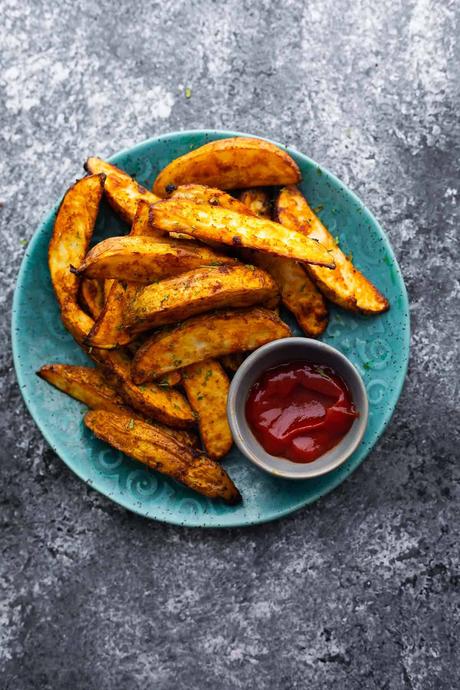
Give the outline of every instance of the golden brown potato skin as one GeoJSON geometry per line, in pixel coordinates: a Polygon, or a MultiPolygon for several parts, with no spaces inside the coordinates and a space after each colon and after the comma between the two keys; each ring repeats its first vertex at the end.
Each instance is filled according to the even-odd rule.
{"type": "Polygon", "coordinates": [[[187,320],[174,329],[161,332],[151,337],[136,353],[132,366],[132,378],[137,383],[153,380],[168,372],[206,359],[217,358],[233,352],[255,349],[268,342],[279,338],[288,337],[291,333],[287,325],[273,312],[263,308],[255,308],[244,310],[226,310],[194,317],[187,320]]]}
{"type": "Polygon", "coordinates": [[[37,375],[63,392],[85,404],[92,409],[102,409],[117,412],[124,412],[136,419],[140,419],[154,426],[175,438],[180,442],[193,447],[197,447],[197,439],[194,433],[183,430],[174,429],[164,426],[141,417],[138,413],[125,406],[123,398],[117,392],[114,387],[109,384],[101,371],[93,367],[59,364],[51,364],[42,366],[37,375]]]}
{"type": "Polygon", "coordinates": [[[66,302],[77,303],[79,280],[70,270],[70,265],[79,266],[84,259],[91,239],[103,191],[105,175],[101,174],[88,176],[78,181],[67,191],[59,208],[56,218],[48,252],[48,261],[52,284],[61,310],[66,309],[66,302]]]}
{"type": "Polygon", "coordinates": [[[269,274],[255,267],[241,264],[216,267],[204,267],[139,289],[127,305],[124,314],[124,326],[130,331],[135,333],[183,320],[197,314],[225,307],[242,307],[276,301],[278,294],[277,286],[269,274]]]}
{"type": "Polygon", "coordinates": [[[97,319],[103,309],[105,300],[104,291],[104,285],[100,280],[86,278],[81,280],[79,295],[79,301],[84,310],[93,318],[97,319]]]}
{"type": "Polygon", "coordinates": [[[107,185],[105,189],[105,195],[111,206],[124,220],[130,224],[133,222],[139,201],[143,200],[149,204],[154,204],[159,198],[138,183],[126,173],[115,166],[97,157],[90,157],[86,162],[84,166],[87,171],[91,173],[105,173],[107,185]]]}
{"type": "Polygon", "coordinates": [[[286,152],[270,142],[254,138],[236,137],[211,142],[176,159],[163,169],[156,179],[153,189],[154,193],[161,197],[166,197],[168,185],[178,186],[190,183],[195,183],[221,189],[237,189],[254,186],[297,184],[301,178],[300,171],[297,165],[286,152]]]}
{"type": "Polygon", "coordinates": [[[189,241],[172,240],[157,242],[154,238],[127,236],[111,237],[101,242],[91,249],[77,271],[78,275],[96,278],[111,278],[147,284],[151,283],[155,280],[185,272],[204,265],[218,265],[235,263],[235,259],[228,257],[209,248],[189,241]]]}
{"type": "MultiPolygon", "coordinates": [[[[304,266],[293,260],[282,257],[277,257],[259,252],[246,250],[244,257],[249,261],[264,269],[272,276],[279,288],[282,302],[287,309],[294,315],[299,325],[306,335],[317,337],[326,329],[328,321],[328,312],[325,300],[321,293],[307,274],[304,266]]],[[[264,217],[271,217],[272,209],[269,195],[266,189],[257,188],[243,191],[240,196],[241,201],[253,211],[264,217]]]]}
{"type": "Polygon", "coordinates": [[[218,463],[186,446],[181,444],[174,439],[142,421],[134,420],[129,414],[108,412],[103,410],[95,410],[87,413],[84,418],[85,425],[100,439],[151,468],[176,480],[196,491],[211,498],[219,498],[233,506],[241,501],[241,495],[226,472],[218,463]]]}
{"type": "Polygon", "coordinates": [[[152,207],[153,221],[156,227],[169,232],[184,232],[205,242],[210,241],[239,248],[251,248],[277,255],[326,266],[334,266],[333,262],[327,250],[319,243],[306,237],[300,233],[289,231],[284,227],[267,219],[239,213],[225,208],[203,204],[196,204],[192,201],[171,199],[159,202],[152,207]]]}
{"type": "Polygon", "coordinates": [[[276,203],[276,214],[279,221],[288,228],[294,231],[303,232],[307,237],[318,240],[328,249],[333,257],[336,266],[334,270],[325,270],[317,266],[306,266],[309,274],[326,297],[345,309],[366,314],[376,314],[388,310],[389,302],[367,278],[354,267],[351,261],[342,251],[335,240],[310,207],[305,198],[295,186],[289,186],[281,190],[276,203]]]}
{"type": "Polygon", "coordinates": [[[183,385],[188,399],[192,408],[197,415],[200,434],[207,455],[214,459],[222,458],[230,451],[233,441],[227,418],[227,401],[229,385],[229,380],[221,365],[216,360],[207,360],[186,367],[183,371],[183,385]]]}

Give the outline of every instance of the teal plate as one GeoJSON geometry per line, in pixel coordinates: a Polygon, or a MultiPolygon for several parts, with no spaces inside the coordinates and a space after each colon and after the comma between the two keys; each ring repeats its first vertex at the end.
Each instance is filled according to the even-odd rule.
{"type": "MultiPolygon", "coordinates": [[[[391,307],[388,313],[377,317],[362,317],[331,306],[330,323],[323,340],[339,349],[351,359],[362,375],[368,392],[370,407],[369,423],[362,443],[346,463],[336,470],[319,478],[294,482],[272,477],[252,465],[234,448],[223,462],[244,497],[242,504],[235,508],[203,497],[139,464],[94,438],[82,423],[83,405],[56,390],[34,374],[42,364],[54,362],[84,364],[87,358],[62,326],[48,271],[47,252],[57,205],[35,233],[27,249],[19,274],[13,303],[12,338],[15,368],[23,397],[32,416],[51,447],[78,476],[95,489],[126,508],[149,518],[186,526],[233,527],[266,522],[288,514],[316,500],[338,486],[363,461],[388,424],[401,391],[407,367],[409,350],[409,315],[407,295],[402,277],[390,244],[376,220],[355,195],[334,176],[304,155],[288,147],[289,152],[299,165],[303,176],[301,188],[313,207],[320,206],[319,215],[333,235],[337,235],[345,252],[352,253],[354,262],[390,300],[391,307]]],[[[148,140],[109,159],[149,188],[160,170],[173,159],[209,141],[240,134],[226,131],[203,130],[175,133],[148,140]]],[[[127,228],[104,202],[97,223],[95,240],[126,232],[127,228]]],[[[284,314],[296,334],[301,334],[295,322],[284,314]]]]}

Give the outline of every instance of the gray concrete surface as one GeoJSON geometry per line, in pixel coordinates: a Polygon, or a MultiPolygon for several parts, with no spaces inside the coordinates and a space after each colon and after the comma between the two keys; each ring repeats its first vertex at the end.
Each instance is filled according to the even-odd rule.
{"type": "Polygon", "coordinates": [[[458,643],[459,606],[459,347],[458,217],[459,105],[458,4],[453,1],[403,0],[170,1],[137,3],[0,0],[0,95],[1,353],[2,401],[1,430],[0,687],[10,689],[254,689],[327,688],[379,690],[459,688],[460,682],[458,643]],[[339,175],[365,200],[387,230],[401,264],[410,293],[413,335],[410,374],[391,426],[377,448],[350,480],[317,504],[275,524],[235,531],[193,531],[152,523],[128,513],[84,486],[49,449],[23,406],[12,367],[9,339],[10,304],[24,244],[58,195],[80,173],[82,160],[92,153],[107,155],[157,133],[204,126],[240,129],[292,143],[339,175]]]}

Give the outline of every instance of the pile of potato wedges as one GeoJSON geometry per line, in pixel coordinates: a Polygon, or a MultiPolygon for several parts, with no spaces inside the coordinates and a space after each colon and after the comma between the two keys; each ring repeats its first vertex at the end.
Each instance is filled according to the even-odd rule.
{"type": "Polygon", "coordinates": [[[290,336],[290,330],[277,313],[280,303],[294,315],[306,336],[317,337],[328,327],[328,300],[345,309],[371,315],[387,311],[389,302],[351,262],[311,208],[297,186],[301,179],[298,165],[284,150],[266,141],[243,137],[213,141],[171,162],[159,173],[151,192],[115,166],[93,156],[84,164],[88,175],[75,183],[66,193],[57,214],[49,249],[49,270],[64,325],[97,366],[44,365],[38,373],[44,380],[90,407],[83,422],[98,437],[133,458],[210,498],[220,498],[232,506],[241,500],[240,492],[219,462],[231,448],[232,438],[225,411],[230,377],[249,352],[270,341],[290,336]],[[89,248],[102,196],[131,228],[128,235],[105,239],[89,248]]]}

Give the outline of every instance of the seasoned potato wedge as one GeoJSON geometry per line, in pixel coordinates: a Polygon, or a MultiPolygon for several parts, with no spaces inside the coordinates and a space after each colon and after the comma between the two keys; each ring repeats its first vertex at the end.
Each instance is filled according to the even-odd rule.
{"type": "Polygon", "coordinates": [[[81,280],[79,295],[79,301],[84,310],[93,318],[97,319],[103,309],[105,301],[104,289],[104,285],[102,281],[95,279],[85,278],[81,280]]]}
{"type": "Polygon", "coordinates": [[[124,315],[124,325],[130,331],[136,333],[163,325],[181,321],[194,315],[224,307],[242,307],[269,302],[274,304],[278,295],[277,286],[269,274],[253,266],[236,264],[217,267],[207,267],[188,272],[139,289],[127,305],[124,315]]]}
{"type": "Polygon", "coordinates": [[[342,251],[335,240],[310,207],[301,192],[294,186],[282,188],[276,203],[276,214],[279,221],[292,231],[301,232],[311,239],[315,239],[328,249],[333,257],[336,266],[334,270],[325,270],[317,266],[308,266],[307,270],[320,289],[331,301],[348,310],[360,312],[364,314],[376,314],[386,311],[389,307],[389,302],[378,290],[359,270],[354,267],[352,262],[342,251]]]}
{"type": "Polygon", "coordinates": [[[256,215],[241,201],[219,189],[197,184],[182,185],[174,189],[170,195],[170,199],[183,200],[187,200],[199,204],[207,204],[211,206],[216,206],[224,208],[248,215],[256,215]]]}
{"type": "MultiPolygon", "coordinates": [[[[253,251],[246,249],[245,258],[270,273],[280,290],[282,303],[295,317],[305,334],[314,337],[319,336],[326,329],[328,321],[328,312],[325,300],[321,293],[307,274],[305,267],[294,260],[253,251]]],[[[240,198],[242,202],[257,214],[266,217],[270,217],[271,211],[270,197],[266,190],[259,188],[242,191],[240,198]]]]}
{"type": "Polygon", "coordinates": [[[84,418],[85,425],[99,438],[131,457],[160,472],[180,482],[203,495],[213,498],[220,498],[230,505],[234,505],[241,501],[241,496],[230,478],[225,471],[218,463],[186,446],[179,443],[168,435],[141,421],[134,421],[129,414],[117,413],[100,410],[87,412],[84,418]]]}
{"type": "Polygon", "coordinates": [[[241,191],[239,198],[242,204],[253,214],[260,217],[270,219],[272,218],[272,204],[270,195],[266,189],[258,187],[260,188],[252,188],[241,191]]]}
{"type": "Polygon", "coordinates": [[[321,265],[333,267],[333,261],[327,250],[319,242],[312,240],[297,232],[289,231],[284,227],[267,219],[245,215],[220,207],[194,203],[186,200],[176,200],[172,199],[159,202],[152,207],[153,224],[161,229],[170,232],[182,231],[200,240],[217,242],[235,247],[245,247],[321,265]]]}
{"type": "Polygon", "coordinates": [[[93,409],[101,408],[116,411],[124,406],[124,400],[106,380],[103,374],[99,369],[92,367],[61,364],[49,364],[41,367],[37,374],[47,382],[93,409]]]}
{"type": "Polygon", "coordinates": [[[87,277],[100,278],[112,278],[148,284],[158,279],[188,271],[206,265],[218,265],[235,263],[235,259],[230,258],[211,249],[188,241],[172,240],[157,242],[154,238],[142,237],[122,236],[124,237],[112,237],[104,240],[92,248],[76,272],[87,277]]]}
{"type": "MultiPolygon", "coordinates": [[[[133,340],[133,336],[124,329],[123,322],[123,315],[126,305],[137,290],[137,283],[121,282],[114,280],[106,280],[105,284],[110,288],[103,306],[99,313],[95,323],[86,340],[90,346],[108,349],[125,346],[133,340]]],[[[150,224],[150,206],[142,199],[139,203],[129,236],[142,236],[147,235],[150,224]]],[[[84,279],[84,282],[91,279],[84,279]]]]}
{"type": "Polygon", "coordinates": [[[197,438],[194,433],[184,430],[173,429],[140,417],[138,413],[125,406],[123,398],[117,392],[114,387],[109,384],[101,371],[98,368],[63,364],[44,365],[36,374],[52,385],[93,409],[101,409],[118,412],[125,412],[135,419],[140,419],[152,425],[170,435],[181,443],[193,447],[197,447],[197,438]]]}
{"type": "Polygon", "coordinates": [[[233,352],[254,349],[270,341],[290,335],[290,329],[275,313],[263,308],[253,308],[245,310],[229,310],[193,317],[187,320],[174,329],[161,332],[151,337],[136,353],[132,366],[132,379],[139,384],[158,378],[168,372],[206,359],[217,358],[233,352]]]}
{"type": "Polygon", "coordinates": [[[197,416],[200,435],[207,455],[215,459],[221,458],[227,454],[231,448],[233,441],[227,418],[227,401],[229,385],[229,381],[227,376],[219,363],[214,360],[207,360],[186,367],[183,371],[183,383],[186,394],[192,408],[197,416]]]}
{"type": "Polygon", "coordinates": [[[78,296],[79,279],[69,271],[71,265],[80,265],[86,255],[93,231],[103,190],[105,175],[101,174],[88,176],[78,181],[66,192],[57,214],[49,247],[48,256],[49,269],[53,286],[61,311],[65,309],[68,302],[76,304],[78,296]]]}
{"type": "Polygon", "coordinates": [[[124,220],[130,224],[133,222],[139,201],[143,200],[150,204],[157,202],[159,198],[138,183],[126,173],[115,166],[97,157],[90,157],[86,162],[84,166],[87,171],[94,174],[99,173],[105,174],[107,185],[105,189],[105,195],[110,204],[113,208],[124,220]]]}
{"type": "Polygon", "coordinates": [[[257,138],[236,137],[211,142],[174,160],[162,170],[156,179],[153,189],[154,194],[165,198],[171,185],[176,186],[191,183],[195,183],[223,189],[237,189],[254,186],[297,184],[301,178],[300,171],[296,163],[284,150],[269,142],[257,138]]]}

